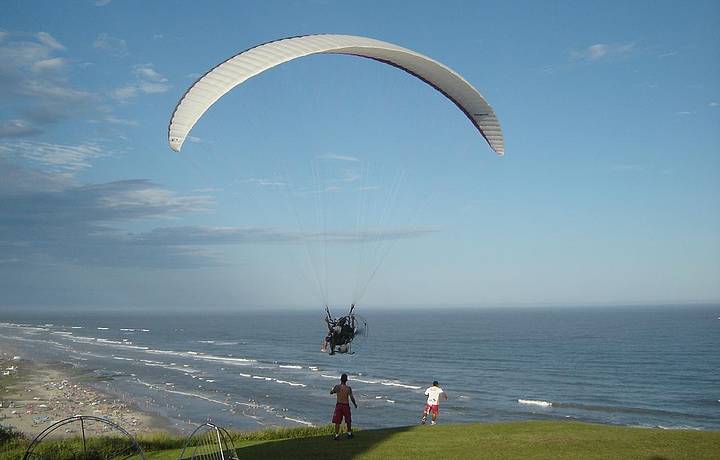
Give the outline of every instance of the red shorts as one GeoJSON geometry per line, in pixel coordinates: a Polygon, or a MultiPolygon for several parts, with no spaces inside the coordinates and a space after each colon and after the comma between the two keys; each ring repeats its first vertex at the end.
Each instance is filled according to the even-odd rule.
{"type": "Polygon", "coordinates": [[[350,404],[336,403],[336,405],[331,423],[340,424],[344,417],[346,424],[351,424],[351,413],[350,404]]]}
{"type": "Polygon", "coordinates": [[[424,412],[427,414],[427,413],[431,413],[437,416],[439,412],[439,405],[430,405],[426,403],[425,406],[424,412]]]}

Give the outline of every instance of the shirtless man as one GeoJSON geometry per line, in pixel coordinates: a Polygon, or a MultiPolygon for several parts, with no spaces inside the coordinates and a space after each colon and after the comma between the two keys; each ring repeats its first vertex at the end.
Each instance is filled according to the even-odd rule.
{"type": "Polygon", "coordinates": [[[330,392],[330,394],[336,394],[337,401],[332,420],[335,425],[335,431],[334,440],[339,440],[339,433],[340,423],[344,417],[347,429],[347,438],[353,438],[351,426],[352,421],[351,416],[351,411],[349,401],[351,401],[357,410],[357,405],[350,386],[347,383],[347,374],[342,374],[340,384],[334,386],[330,392]]]}

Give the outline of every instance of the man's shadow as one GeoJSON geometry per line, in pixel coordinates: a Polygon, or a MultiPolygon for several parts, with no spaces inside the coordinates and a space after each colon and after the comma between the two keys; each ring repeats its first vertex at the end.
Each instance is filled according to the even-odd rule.
{"type": "Polygon", "coordinates": [[[338,442],[334,440],[331,435],[326,435],[269,442],[237,449],[238,457],[244,459],[296,459],[300,458],[317,459],[351,459],[369,451],[382,442],[411,428],[412,427],[400,427],[391,429],[360,431],[354,431],[354,439],[349,439],[343,434],[338,442]]]}

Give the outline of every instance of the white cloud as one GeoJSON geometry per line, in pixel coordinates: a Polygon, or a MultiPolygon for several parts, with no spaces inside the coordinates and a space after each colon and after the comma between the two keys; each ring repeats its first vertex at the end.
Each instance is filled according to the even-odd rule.
{"type": "MultiPolygon", "coordinates": [[[[72,177],[63,173],[49,173],[19,165],[17,161],[9,161],[4,159],[4,155],[0,151],[0,197],[5,196],[11,196],[26,193],[35,193],[61,190],[73,185],[74,181],[72,177]]],[[[0,205],[0,215],[4,207],[0,205]]],[[[0,198],[0,203],[3,199],[4,198],[0,198]]]]}
{"type": "Polygon", "coordinates": [[[0,41],[1,41],[6,37],[10,34],[9,33],[3,30],[0,30],[0,41]]]}
{"type": "Polygon", "coordinates": [[[134,66],[133,73],[140,78],[145,80],[157,82],[167,82],[167,79],[160,74],[154,69],[152,64],[143,64],[134,66]]]}
{"type": "Polygon", "coordinates": [[[335,193],[339,192],[343,190],[342,188],[336,185],[329,185],[322,188],[295,192],[296,194],[301,195],[306,195],[313,196],[311,195],[330,193],[335,193]]]}
{"type": "Polygon", "coordinates": [[[168,91],[171,87],[167,82],[169,80],[155,70],[153,64],[143,64],[141,65],[136,65],[133,69],[133,74],[140,80],[138,87],[143,93],[160,93],[168,91]]]}
{"type": "Polygon", "coordinates": [[[675,112],[675,114],[681,116],[685,116],[694,114],[694,112],[692,111],[677,111],[679,112],[675,112]]]}
{"type": "Polygon", "coordinates": [[[256,185],[262,187],[283,187],[287,185],[285,182],[271,179],[257,178],[250,178],[248,179],[240,180],[239,183],[248,183],[256,185]]]}
{"type": "MultiPolygon", "coordinates": [[[[111,266],[181,268],[211,266],[226,263],[222,258],[223,251],[209,248],[229,245],[315,242],[322,241],[335,244],[350,244],[362,241],[394,240],[421,237],[438,230],[417,227],[374,229],[359,231],[301,231],[267,227],[229,227],[169,226],[133,233],[121,228],[123,224],[153,222],[148,219],[176,220],[186,213],[208,212],[214,204],[212,198],[199,192],[209,193],[215,190],[197,190],[188,195],[179,195],[147,180],[128,180],[79,186],[64,172],[45,173],[7,162],[7,150],[0,147],[0,224],[3,230],[0,234],[0,263],[33,266],[52,264],[80,264],[86,266],[111,266]]],[[[79,146],[62,146],[33,143],[22,150],[21,155],[37,150],[54,151],[39,160],[53,164],[72,150],[81,156],[98,154],[98,149],[79,146]]]]}
{"type": "Polygon", "coordinates": [[[136,96],[138,91],[137,87],[132,85],[128,85],[114,90],[111,93],[111,97],[121,102],[125,102],[130,99],[136,96]]]}
{"type": "Polygon", "coordinates": [[[571,53],[572,57],[579,60],[596,61],[630,54],[635,49],[635,43],[621,44],[614,44],[596,43],[580,51],[574,51],[571,53]]]}
{"type": "Polygon", "coordinates": [[[68,74],[69,60],[53,55],[65,49],[49,33],[41,32],[34,35],[32,40],[27,40],[27,36],[21,36],[17,39],[0,42],[0,100],[7,101],[7,107],[19,113],[9,116],[14,119],[22,119],[36,124],[43,125],[60,121],[90,108],[90,102],[96,97],[91,93],[72,87],[68,82],[68,74]]]}
{"type": "Polygon", "coordinates": [[[147,181],[139,180],[130,180],[96,186],[84,187],[88,189],[102,190],[104,196],[99,200],[103,206],[114,210],[123,209],[128,215],[115,217],[114,219],[122,219],[137,216],[137,210],[142,209],[143,216],[150,217],[167,217],[168,212],[192,212],[205,211],[210,199],[206,197],[185,197],[179,196],[168,190],[159,187],[147,181]],[[137,184],[128,188],[127,184],[137,184]]]}
{"type": "Polygon", "coordinates": [[[0,61],[3,65],[0,69],[0,75],[6,75],[12,73],[22,72],[39,60],[47,59],[53,50],[40,43],[24,41],[11,41],[0,47],[0,61]]]}
{"type": "Polygon", "coordinates": [[[94,48],[103,50],[115,56],[125,56],[127,53],[127,44],[125,40],[114,37],[105,32],[99,34],[93,44],[94,48]]]}
{"type": "Polygon", "coordinates": [[[609,50],[609,46],[605,44],[596,44],[592,45],[585,50],[584,55],[586,58],[591,60],[598,59],[608,54],[609,50]]]}
{"type": "Polygon", "coordinates": [[[55,58],[46,59],[35,62],[32,66],[33,71],[37,72],[58,71],[64,69],[67,65],[67,61],[63,58],[57,57],[55,58]]]}
{"type": "Polygon", "coordinates": [[[101,266],[138,266],[179,267],[218,264],[199,248],[191,248],[145,237],[149,234],[134,234],[112,227],[114,223],[140,222],[150,219],[174,219],[182,214],[206,211],[212,200],[206,196],[184,196],[173,193],[145,180],[126,180],[87,186],[78,186],[67,180],[58,181],[59,174],[45,174],[3,163],[0,157],[0,172],[5,176],[0,182],[0,227],[0,253],[3,259],[19,259],[18,263],[29,265],[65,263],[101,266]]]}
{"type": "Polygon", "coordinates": [[[138,89],[144,93],[152,94],[157,93],[162,93],[168,91],[171,87],[170,85],[163,83],[149,82],[143,81],[138,84],[138,89]]]}
{"type": "Polygon", "coordinates": [[[111,3],[112,0],[96,0],[95,3],[96,6],[100,7],[105,6],[111,3]]]}
{"type": "Polygon", "coordinates": [[[417,228],[413,227],[388,229],[368,229],[360,231],[342,231],[308,232],[292,231],[263,227],[173,227],[169,228],[157,228],[148,233],[133,235],[137,242],[148,244],[177,245],[220,245],[266,243],[314,241],[326,241],[330,243],[350,243],[368,241],[396,240],[401,239],[414,238],[437,232],[437,228],[417,228]]]}
{"type": "Polygon", "coordinates": [[[78,103],[83,100],[87,100],[91,95],[84,91],[78,90],[65,86],[50,84],[47,82],[36,80],[27,80],[20,90],[23,95],[35,97],[43,97],[52,99],[56,102],[65,103],[78,103]]]}
{"type": "Polygon", "coordinates": [[[108,116],[104,118],[105,121],[111,124],[129,126],[138,126],[139,124],[137,121],[133,120],[124,119],[112,116],[108,116]]]}
{"type": "Polygon", "coordinates": [[[15,142],[7,142],[0,144],[0,155],[7,159],[15,159],[39,166],[42,170],[72,174],[91,167],[91,160],[106,156],[109,154],[97,145],[88,143],[76,145],[53,144],[45,142],[19,141],[15,142]]]}
{"type": "Polygon", "coordinates": [[[355,157],[349,156],[330,154],[326,154],[318,156],[317,155],[316,159],[325,160],[335,160],[340,161],[357,162],[361,161],[359,159],[355,157]]]}
{"type": "Polygon", "coordinates": [[[716,107],[720,106],[720,103],[714,101],[707,104],[711,107],[716,107]]]}
{"type": "Polygon", "coordinates": [[[361,179],[363,176],[359,172],[352,170],[346,170],[342,172],[342,176],[338,178],[332,179],[328,179],[327,182],[332,183],[351,183],[361,179]]]}
{"type": "Polygon", "coordinates": [[[133,67],[132,74],[136,76],[137,82],[114,90],[111,94],[113,98],[121,102],[125,102],[141,93],[151,94],[167,92],[171,87],[167,82],[166,78],[155,70],[152,64],[141,64],[133,67]]]}
{"type": "Polygon", "coordinates": [[[36,34],[37,39],[43,44],[49,48],[55,50],[65,50],[66,48],[47,32],[40,32],[36,34]]]}
{"type": "Polygon", "coordinates": [[[0,123],[0,138],[7,137],[21,137],[40,133],[41,131],[38,127],[31,124],[24,120],[16,119],[0,123]]]}

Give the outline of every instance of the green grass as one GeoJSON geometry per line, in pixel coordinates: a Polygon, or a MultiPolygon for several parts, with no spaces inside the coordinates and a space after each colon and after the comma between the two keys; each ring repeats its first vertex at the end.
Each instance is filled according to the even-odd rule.
{"type": "MultiPolygon", "coordinates": [[[[414,459],[418,458],[475,459],[634,459],[660,460],[667,459],[720,459],[720,431],[670,430],[633,428],[570,422],[534,422],[423,426],[404,427],[391,429],[358,431],[354,440],[333,441],[330,435],[331,427],[284,429],[232,434],[240,458],[265,460],[289,458],[340,459],[352,458],[367,459],[414,459]]],[[[163,435],[141,436],[139,440],[149,460],[177,460],[184,443],[182,436],[163,435]]],[[[16,459],[22,456],[21,446],[11,443],[0,446],[0,459],[16,459]]],[[[77,440],[54,442],[67,447],[77,440]]]]}
{"type": "MultiPolygon", "coordinates": [[[[269,429],[260,431],[246,432],[230,432],[231,438],[236,446],[246,446],[274,440],[288,440],[316,436],[329,436],[335,427],[327,424],[327,426],[310,428],[306,427],[269,429]]],[[[186,441],[186,437],[164,433],[154,433],[137,436],[137,442],[149,459],[161,459],[168,458],[176,460],[179,456],[186,441]]],[[[31,440],[10,428],[0,426],[0,460],[15,460],[22,457],[31,440]]],[[[39,450],[53,460],[75,459],[75,452],[82,450],[82,440],[78,437],[44,441],[39,450]]],[[[99,453],[116,450],[119,446],[126,446],[127,441],[121,438],[105,436],[90,439],[87,445],[92,445],[99,453]]]]}

